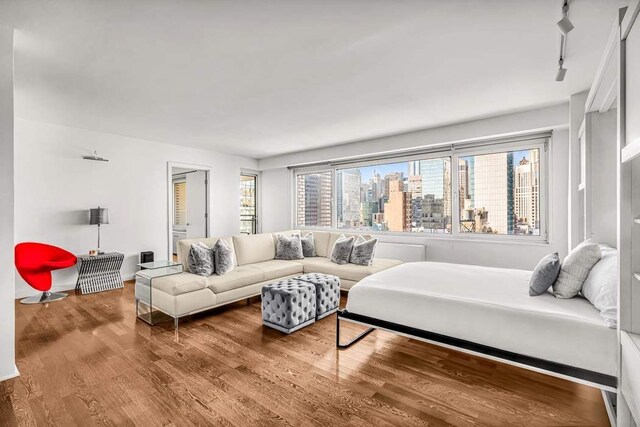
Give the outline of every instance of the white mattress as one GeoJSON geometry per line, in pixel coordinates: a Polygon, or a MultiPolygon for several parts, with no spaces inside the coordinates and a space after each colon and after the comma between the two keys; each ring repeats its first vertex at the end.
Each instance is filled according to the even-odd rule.
{"type": "Polygon", "coordinates": [[[466,340],[476,343],[614,376],[617,371],[617,331],[607,327],[597,310],[585,298],[557,299],[550,293],[535,297],[527,295],[531,271],[429,262],[404,264],[370,275],[351,288],[346,306],[349,312],[466,340]]]}

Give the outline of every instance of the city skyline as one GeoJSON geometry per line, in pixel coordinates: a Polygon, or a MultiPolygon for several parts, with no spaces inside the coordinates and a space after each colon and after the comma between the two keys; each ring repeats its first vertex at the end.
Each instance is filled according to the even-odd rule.
{"type": "Polygon", "coordinates": [[[332,172],[328,171],[298,176],[298,200],[297,215],[299,224],[310,225],[331,226],[334,208],[338,228],[348,229],[432,233],[452,233],[453,206],[457,201],[460,233],[475,233],[539,235],[539,186],[540,156],[539,149],[459,156],[456,165],[452,164],[452,157],[448,157],[339,169],[335,172],[336,194],[332,194],[331,180],[332,172]],[[458,182],[457,190],[452,187],[454,172],[458,182]]]}

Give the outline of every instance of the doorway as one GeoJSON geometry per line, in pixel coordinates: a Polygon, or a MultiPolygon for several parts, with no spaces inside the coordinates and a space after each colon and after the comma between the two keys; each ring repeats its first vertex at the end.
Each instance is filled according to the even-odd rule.
{"type": "Polygon", "coordinates": [[[240,232],[243,234],[256,234],[258,230],[257,202],[258,176],[257,174],[242,172],[240,178],[240,232]]]}
{"type": "Polygon", "coordinates": [[[178,240],[208,237],[210,232],[209,209],[209,179],[210,171],[207,167],[172,163],[169,163],[168,168],[169,232],[168,259],[176,260],[177,254],[177,244],[178,240]]]}

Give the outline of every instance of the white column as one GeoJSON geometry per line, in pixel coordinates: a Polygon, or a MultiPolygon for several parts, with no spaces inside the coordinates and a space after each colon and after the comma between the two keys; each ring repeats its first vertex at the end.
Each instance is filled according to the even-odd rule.
{"type": "Polygon", "coordinates": [[[0,381],[19,375],[15,363],[15,346],[14,342],[15,326],[14,302],[15,294],[14,243],[14,156],[13,152],[14,144],[13,53],[13,36],[14,32],[12,28],[0,26],[0,381]]]}

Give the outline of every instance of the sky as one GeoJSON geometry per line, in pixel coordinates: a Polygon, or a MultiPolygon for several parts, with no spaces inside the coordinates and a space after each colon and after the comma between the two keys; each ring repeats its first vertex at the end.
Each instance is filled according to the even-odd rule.
{"type": "MultiPolygon", "coordinates": [[[[399,163],[392,163],[374,166],[360,167],[361,177],[361,182],[367,182],[374,176],[374,171],[379,174],[383,179],[386,174],[397,172],[402,172],[406,178],[408,176],[409,162],[401,162],[399,163]]],[[[530,150],[525,150],[521,151],[515,151],[513,158],[514,165],[517,165],[523,157],[530,159],[530,150]]]]}

